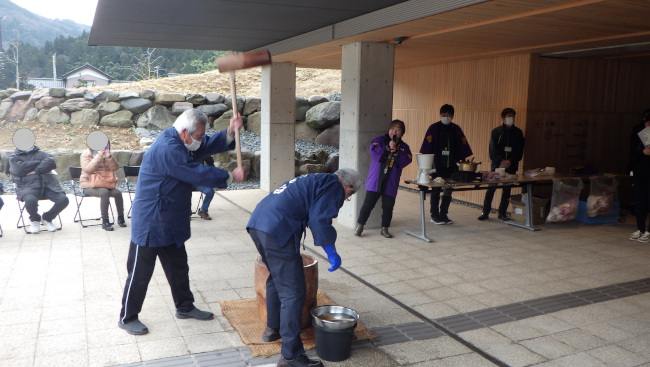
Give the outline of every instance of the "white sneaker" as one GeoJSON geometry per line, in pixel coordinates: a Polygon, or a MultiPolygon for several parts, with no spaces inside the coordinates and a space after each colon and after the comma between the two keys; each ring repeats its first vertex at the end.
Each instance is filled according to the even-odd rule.
{"type": "Polygon", "coordinates": [[[644,234],[639,237],[638,242],[646,243],[650,242],[650,232],[646,231],[644,234]]]}
{"type": "Polygon", "coordinates": [[[638,230],[636,231],[630,235],[629,240],[635,241],[639,239],[640,238],[642,234],[640,230],[638,230]]]}
{"type": "Polygon", "coordinates": [[[31,223],[29,233],[36,234],[40,232],[40,225],[39,221],[34,221],[32,222],[31,223]]]}
{"type": "Polygon", "coordinates": [[[44,221],[45,228],[50,232],[54,232],[58,229],[57,228],[53,223],[48,221],[44,221]]]}

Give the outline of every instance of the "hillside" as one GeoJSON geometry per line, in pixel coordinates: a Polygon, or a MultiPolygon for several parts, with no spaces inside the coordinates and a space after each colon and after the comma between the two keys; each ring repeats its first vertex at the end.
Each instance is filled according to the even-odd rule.
{"type": "Polygon", "coordinates": [[[69,36],[76,37],[81,35],[85,31],[90,32],[90,27],[85,25],[79,24],[71,20],[49,19],[33,13],[15,4],[8,0],[0,0],[0,15],[5,17],[1,22],[2,39],[6,49],[7,42],[13,42],[16,38],[16,31],[18,31],[22,42],[38,48],[42,47],[47,41],[51,41],[60,36],[68,37],[69,36]]]}
{"type": "MultiPolygon", "coordinates": [[[[217,92],[225,95],[230,94],[229,87],[229,78],[227,74],[219,74],[217,70],[201,74],[193,74],[167,78],[162,78],[125,84],[114,84],[104,87],[89,88],[94,93],[104,90],[120,91],[131,90],[139,92],[143,90],[155,90],[159,92],[180,93],[200,93],[217,92]]],[[[78,126],[67,124],[53,124],[36,121],[27,122],[21,121],[12,124],[6,123],[0,123],[0,136],[13,136],[14,132],[20,128],[28,128],[36,134],[36,145],[43,150],[50,152],[56,148],[85,149],[85,137],[97,127],[78,126]]],[[[303,69],[298,68],[296,72],[296,95],[305,98],[314,95],[328,95],[335,92],[340,92],[340,70],[303,69]]],[[[237,95],[244,97],[261,97],[261,68],[237,71],[237,95]]],[[[140,150],[139,139],[132,129],[101,127],[100,129],[107,134],[114,150],[140,150]]],[[[0,150],[14,150],[14,145],[11,139],[0,139],[0,150]]]]}
{"type": "MultiPolygon", "coordinates": [[[[153,79],[131,83],[112,84],[108,86],[88,88],[94,93],[104,90],[110,90],[119,92],[129,90],[139,92],[143,90],[155,90],[159,92],[178,93],[198,93],[203,94],[211,92],[216,92],[225,95],[230,94],[229,74],[221,74],[217,71],[211,71],[200,74],[191,74],[173,77],[153,79]]],[[[296,73],[296,95],[305,98],[314,95],[327,95],[334,92],[340,92],[341,86],[341,75],[340,70],[311,69],[297,68],[296,73]]],[[[261,67],[236,71],[237,95],[244,97],[261,97],[261,67]]]]}

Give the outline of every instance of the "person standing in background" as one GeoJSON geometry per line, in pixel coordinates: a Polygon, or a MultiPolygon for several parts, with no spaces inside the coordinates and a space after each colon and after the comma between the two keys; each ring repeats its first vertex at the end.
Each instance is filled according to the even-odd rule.
{"type": "MultiPolygon", "coordinates": [[[[515,126],[515,110],[511,108],[505,108],[501,113],[502,125],[492,130],[489,145],[489,153],[491,161],[491,169],[493,172],[497,168],[504,168],[506,173],[515,175],[518,169],[518,165],[523,156],[525,140],[522,130],[515,126]]],[[[511,186],[504,186],[500,203],[498,210],[498,219],[505,221],[509,220],[506,214],[511,194],[511,186]]],[[[482,213],[477,220],[488,220],[494,195],[496,190],[496,186],[490,186],[486,191],[482,213]]]]}
{"type": "MultiPolygon", "coordinates": [[[[425,135],[420,151],[423,154],[434,154],[434,167],[436,171],[434,175],[442,178],[446,180],[450,178],[453,173],[458,171],[458,162],[472,155],[473,153],[461,128],[452,122],[454,115],[454,107],[448,104],[444,104],[440,109],[441,120],[430,125],[425,135]]],[[[441,199],[442,188],[431,188],[431,221],[435,224],[443,225],[454,223],[447,215],[451,201],[452,190],[446,187],[441,199]]]]}
{"type": "Polygon", "coordinates": [[[412,162],[412,155],[409,146],[401,140],[405,132],[405,123],[400,120],[393,120],[390,124],[387,134],[375,138],[370,144],[370,150],[371,162],[366,182],[366,195],[358,217],[358,222],[354,232],[355,236],[360,236],[368,219],[378,200],[382,199],[381,235],[387,238],[393,238],[388,229],[392,220],[393,211],[402,170],[412,162]]]}
{"type": "Polygon", "coordinates": [[[650,208],[650,147],[645,144],[637,134],[650,126],[650,109],[645,111],[641,122],[633,128],[630,141],[629,170],[632,179],[634,200],[635,204],[635,211],[637,230],[630,235],[629,239],[645,243],[650,242],[650,233],[647,229],[646,222],[648,211],[650,208]]]}

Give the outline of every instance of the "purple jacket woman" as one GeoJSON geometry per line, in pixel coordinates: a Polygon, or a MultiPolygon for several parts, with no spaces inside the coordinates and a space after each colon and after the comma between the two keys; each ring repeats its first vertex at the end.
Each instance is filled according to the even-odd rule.
{"type": "Polygon", "coordinates": [[[412,154],[408,145],[401,140],[405,130],[405,124],[399,120],[393,120],[390,125],[388,133],[373,140],[370,145],[371,162],[366,182],[366,195],[359,216],[357,226],[355,230],[355,235],[360,236],[371,212],[379,199],[382,198],[382,236],[389,238],[393,237],[388,231],[392,217],[392,213],[403,168],[412,163],[412,154]]]}

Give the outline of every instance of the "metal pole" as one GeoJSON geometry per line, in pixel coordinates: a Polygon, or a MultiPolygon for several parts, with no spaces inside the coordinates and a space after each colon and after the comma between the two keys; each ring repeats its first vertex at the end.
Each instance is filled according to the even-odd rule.
{"type": "Polygon", "coordinates": [[[56,82],[57,77],[56,64],[56,53],[54,53],[52,57],[53,69],[53,82],[56,82]]]}

